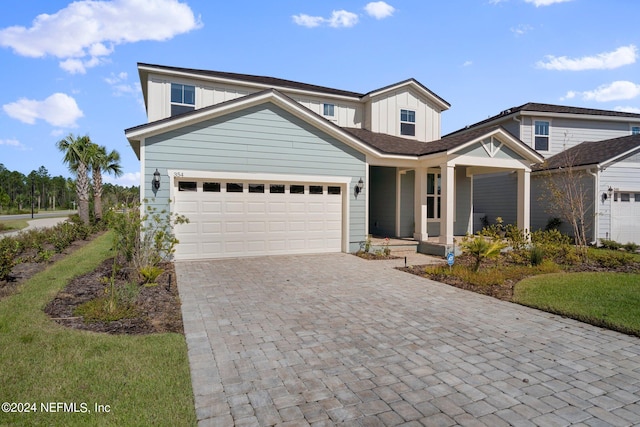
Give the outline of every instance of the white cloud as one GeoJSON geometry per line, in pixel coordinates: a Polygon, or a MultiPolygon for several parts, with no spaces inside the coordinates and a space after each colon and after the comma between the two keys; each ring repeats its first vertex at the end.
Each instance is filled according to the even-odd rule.
{"type": "Polygon", "coordinates": [[[0,146],[6,146],[14,148],[23,151],[25,151],[29,149],[25,146],[19,141],[15,139],[8,139],[4,140],[0,139],[0,146]]]}
{"type": "Polygon", "coordinates": [[[574,59],[569,58],[565,56],[557,57],[549,55],[546,62],[540,61],[536,64],[538,68],[543,68],[549,70],[558,70],[562,71],[567,70],[572,71],[612,69],[635,63],[638,56],[638,48],[634,45],[620,47],[612,52],[606,52],[591,56],[574,59]]]}
{"type": "Polygon", "coordinates": [[[113,52],[116,45],[147,40],[162,41],[203,26],[195,17],[189,6],[176,0],[125,0],[99,1],[81,0],[72,3],[54,14],[40,14],[33,21],[31,27],[13,26],[0,30],[0,46],[12,48],[16,54],[35,58],[53,56],[61,59],[60,67],[71,73],[85,73],[86,69],[97,65],[113,52]]]}
{"type": "Polygon", "coordinates": [[[379,20],[392,16],[395,11],[394,7],[388,4],[383,1],[378,1],[376,2],[371,2],[367,4],[364,8],[367,14],[379,20]]]}
{"type": "Polygon", "coordinates": [[[525,34],[533,29],[533,27],[527,24],[521,24],[516,27],[513,27],[509,30],[512,32],[517,36],[520,36],[525,34]]]}
{"type": "Polygon", "coordinates": [[[103,174],[103,182],[127,187],[134,186],[140,186],[140,172],[128,172],[117,178],[111,175],[103,174]]]}
{"type": "Polygon", "coordinates": [[[343,10],[336,11],[333,11],[330,18],[325,18],[318,16],[312,16],[304,14],[294,15],[292,16],[293,20],[297,25],[304,26],[308,28],[313,28],[325,24],[335,28],[346,27],[351,27],[357,24],[359,19],[357,14],[343,10]]]}
{"type": "Polygon", "coordinates": [[[121,72],[117,74],[111,73],[109,77],[104,78],[105,82],[109,84],[112,88],[113,92],[115,96],[134,95],[141,94],[141,87],[139,82],[135,82],[131,85],[128,81],[128,74],[125,72],[121,72]]]}
{"type": "Polygon", "coordinates": [[[581,96],[583,100],[590,100],[600,102],[605,102],[621,100],[628,100],[640,96],[640,85],[634,83],[629,81],[616,81],[609,84],[600,86],[594,90],[581,92],[571,91],[568,92],[563,99],[572,99],[577,96],[581,96]]]}
{"type": "Polygon", "coordinates": [[[339,10],[337,11],[333,11],[331,18],[328,19],[329,26],[336,28],[345,27],[351,27],[357,24],[359,19],[357,14],[343,10],[339,10]]]}
{"type": "Polygon", "coordinates": [[[473,61],[468,60],[463,63],[463,67],[467,67],[472,65],[473,63],[473,61]]]}
{"type": "Polygon", "coordinates": [[[83,113],[79,108],[74,98],[62,93],[56,93],[41,101],[22,98],[15,102],[3,105],[3,110],[11,117],[28,124],[35,124],[37,119],[41,119],[54,126],[61,127],[77,127],[76,120],[83,117],[83,113]]]}
{"type": "Polygon", "coordinates": [[[639,114],[640,114],[640,108],[636,107],[626,106],[618,106],[614,108],[615,111],[632,113],[639,114]]]}
{"type": "Polygon", "coordinates": [[[553,4],[566,2],[573,1],[571,0],[525,0],[526,3],[531,3],[535,5],[537,7],[544,6],[548,6],[553,4]]]}
{"type": "Polygon", "coordinates": [[[297,25],[304,26],[309,28],[313,28],[321,25],[324,23],[325,19],[319,16],[312,16],[304,14],[298,15],[293,15],[293,20],[297,25]]]}

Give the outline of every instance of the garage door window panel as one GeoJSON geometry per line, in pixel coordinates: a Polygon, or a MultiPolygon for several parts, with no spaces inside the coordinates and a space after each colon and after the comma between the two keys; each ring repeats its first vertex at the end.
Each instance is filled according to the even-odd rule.
{"type": "Polygon", "coordinates": [[[309,194],[318,195],[324,194],[323,193],[323,186],[310,185],[309,188],[309,194]]]}
{"type": "Polygon", "coordinates": [[[290,193],[293,194],[304,194],[304,185],[297,185],[293,184],[291,185],[290,186],[290,193]]]}
{"type": "Polygon", "coordinates": [[[218,182],[204,182],[203,185],[203,192],[221,192],[221,184],[218,182]]]}
{"type": "Polygon", "coordinates": [[[249,184],[249,193],[264,193],[265,187],[265,185],[263,184],[249,184]]]}
{"type": "Polygon", "coordinates": [[[178,184],[178,189],[179,191],[183,191],[196,192],[197,190],[197,184],[196,182],[188,181],[180,181],[178,184]]]}
{"type": "Polygon", "coordinates": [[[328,188],[327,190],[329,195],[340,195],[341,193],[341,187],[337,186],[328,186],[328,188]]]}
{"type": "Polygon", "coordinates": [[[283,184],[271,184],[269,188],[270,188],[270,193],[273,194],[284,194],[285,192],[285,185],[283,184]]]}
{"type": "Polygon", "coordinates": [[[227,183],[226,186],[226,192],[229,193],[242,193],[244,188],[243,184],[241,183],[227,183]]]}

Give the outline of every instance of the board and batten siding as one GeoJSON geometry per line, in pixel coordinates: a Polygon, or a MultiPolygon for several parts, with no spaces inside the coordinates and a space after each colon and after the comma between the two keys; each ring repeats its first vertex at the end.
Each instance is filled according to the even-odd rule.
{"type": "MultiPolygon", "coordinates": [[[[171,116],[171,83],[187,84],[195,86],[195,108],[198,109],[233,100],[263,90],[240,85],[226,84],[214,84],[210,82],[193,79],[168,79],[164,76],[150,76],[148,83],[148,103],[149,107],[148,116],[148,123],[171,116]]],[[[362,127],[364,107],[356,102],[338,102],[334,99],[308,96],[304,97],[287,92],[286,88],[277,88],[280,92],[284,93],[302,105],[319,115],[323,117],[323,104],[326,103],[335,105],[335,118],[328,118],[340,127],[353,127],[358,128],[362,127]]]]}
{"type": "Polygon", "coordinates": [[[348,188],[349,206],[350,251],[358,250],[359,242],[365,239],[365,208],[366,198],[362,195],[355,200],[353,196],[353,188],[360,178],[366,177],[365,155],[317,129],[273,104],[263,104],[148,138],[144,142],[144,180],[150,183],[156,167],[161,173],[161,187],[157,194],[153,194],[149,185],[145,186],[145,198],[159,209],[169,209],[169,188],[173,183],[171,178],[167,176],[167,169],[224,172],[267,173],[299,175],[350,176],[352,181],[348,188]]]}
{"type": "Polygon", "coordinates": [[[415,139],[421,141],[428,142],[440,139],[440,114],[438,109],[430,103],[420,97],[411,90],[407,89],[403,89],[392,93],[387,93],[378,96],[371,100],[367,110],[368,115],[365,127],[373,132],[410,138],[412,137],[400,135],[400,109],[414,110],[416,113],[416,119],[415,128],[416,132],[415,139]]]}

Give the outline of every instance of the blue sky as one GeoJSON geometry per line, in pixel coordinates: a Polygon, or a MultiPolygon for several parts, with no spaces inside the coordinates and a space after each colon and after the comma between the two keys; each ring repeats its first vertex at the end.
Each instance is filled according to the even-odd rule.
{"type": "Polygon", "coordinates": [[[137,62],[271,76],[364,93],[413,77],[453,105],[442,116],[443,135],[529,101],[640,113],[640,67],[638,60],[640,2],[633,0],[394,0],[372,2],[351,0],[290,0],[235,2],[212,0],[132,0],[86,1],[51,0],[42,1],[15,1],[0,14],[0,62],[4,79],[0,96],[0,164],[26,174],[44,164],[52,175],[70,176],[54,144],[70,133],[90,136],[94,142],[120,151],[125,175],[115,182],[125,185],[138,185],[139,163],[124,136],[124,129],[147,122],[136,67],[137,62]]]}

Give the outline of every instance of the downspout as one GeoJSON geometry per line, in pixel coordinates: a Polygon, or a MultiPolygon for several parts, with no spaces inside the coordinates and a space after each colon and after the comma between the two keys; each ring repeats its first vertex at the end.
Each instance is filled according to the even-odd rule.
{"type": "MultiPolygon", "coordinates": [[[[599,173],[594,173],[591,169],[587,169],[587,173],[594,177],[594,211],[593,240],[591,243],[593,245],[597,245],[598,240],[599,228],[599,219],[598,215],[599,207],[598,203],[599,189],[599,173]]],[[[596,172],[599,170],[596,168],[596,172]]]]}

